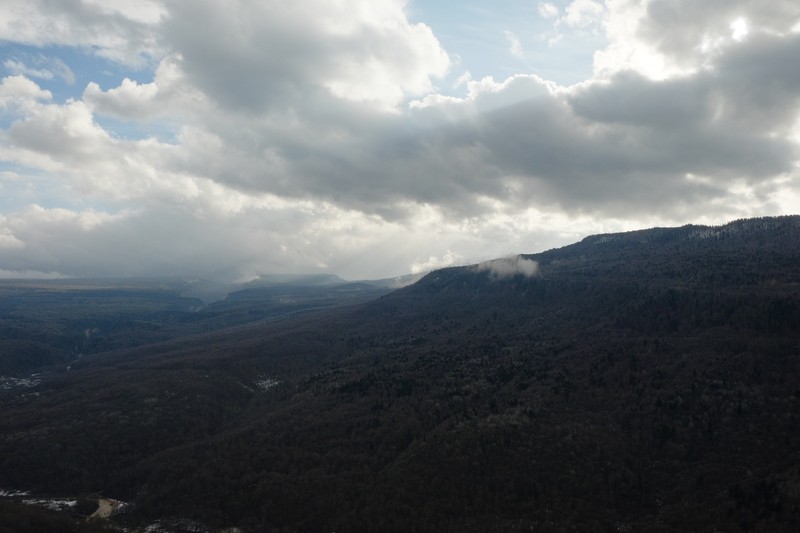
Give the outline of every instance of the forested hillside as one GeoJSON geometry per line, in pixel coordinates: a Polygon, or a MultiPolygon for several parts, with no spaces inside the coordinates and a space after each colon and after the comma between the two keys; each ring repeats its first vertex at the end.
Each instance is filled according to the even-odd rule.
{"type": "Polygon", "coordinates": [[[571,246],[521,258],[537,265],[517,272],[486,265],[435,270],[419,282],[369,302],[108,352],[74,361],[70,372],[29,388],[2,392],[0,412],[0,488],[83,496],[98,491],[131,504],[128,512],[113,519],[134,528],[160,519],[180,517],[200,521],[210,529],[237,526],[249,531],[315,532],[322,531],[797,531],[800,523],[800,216],[737,221],[722,227],[687,226],[590,237],[571,246]]]}

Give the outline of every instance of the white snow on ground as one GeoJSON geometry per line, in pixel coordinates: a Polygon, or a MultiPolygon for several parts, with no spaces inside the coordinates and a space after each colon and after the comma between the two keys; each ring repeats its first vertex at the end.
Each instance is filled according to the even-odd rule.
{"type": "Polygon", "coordinates": [[[61,511],[76,506],[78,501],[74,500],[53,499],[26,499],[21,502],[28,505],[34,505],[46,508],[53,511],[61,511]]]}
{"type": "Polygon", "coordinates": [[[0,376],[0,390],[12,390],[18,388],[31,388],[41,383],[42,379],[36,373],[28,378],[17,378],[4,376],[0,376]]]}
{"type": "Polygon", "coordinates": [[[257,376],[255,380],[251,383],[252,387],[242,382],[239,383],[242,387],[251,392],[256,392],[256,388],[261,391],[266,391],[280,384],[280,381],[271,377],[262,375],[263,376],[257,376]]]}
{"type": "Polygon", "coordinates": [[[0,489],[0,497],[15,497],[26,496],[30,495],[30,491],[7,490],[0,489]]]}
{"type": "Polygon", "coordinates": [[[183,531],[195,533],[206,533],[210,530],[199,522],[190,519],[180,518],[169,518],[156,521],[155,523],[150,525],[145,529],[145,533],[168,533],[179,529],[183,531]]]}
{"type": "Polygon", "coordinates": [[[263,391],[265,391],[277,385],[281,382],[273,378],[265,376],[260,376],[254,383],[257,387],[263,391]]]}

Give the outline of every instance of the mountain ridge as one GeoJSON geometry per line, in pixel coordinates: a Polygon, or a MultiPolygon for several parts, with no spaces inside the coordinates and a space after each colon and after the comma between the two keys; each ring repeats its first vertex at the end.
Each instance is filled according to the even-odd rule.
{"type": "Polygon", "coordinates": [[[210,529],[236,526],[248,531],[475,531],[721,530],[740,531],[796,530],[800,525],[800,432],[800,313],[798,216],[775,222],[740,223],[713,239],[685,238],[698,228],[659,229],[597,244],[595,239],[524,257],[539,264],[538,274],[501,276],[479,265],[438,269],[412,285],[366,302],[275,322],[261,322],[82,359],[70,373],[24,390],[6,392],[0,413],[0,481],[9,487],[67,494],[103,493],[134,504],[122,523],[134,526],[171,515],[202,519],[210,529]]]}

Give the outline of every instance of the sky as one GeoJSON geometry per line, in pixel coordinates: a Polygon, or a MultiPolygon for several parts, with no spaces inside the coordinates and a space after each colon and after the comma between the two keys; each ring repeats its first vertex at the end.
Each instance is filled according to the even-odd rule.
{"type": "Polygon", "coordinates": [[[800,213],[800,4],[795,0],[647,0],[502,1],[376,0],[6,0],[0,3],[0,277],[182,276],[241,282],[266,273],[334,273],[349,279],[375,279],[563,246],[591,234],[688,223],[719,224],[738,218],[800,213]]]}

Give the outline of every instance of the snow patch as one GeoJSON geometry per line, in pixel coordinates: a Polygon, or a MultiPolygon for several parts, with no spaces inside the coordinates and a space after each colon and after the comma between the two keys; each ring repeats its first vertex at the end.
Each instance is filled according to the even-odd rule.
{"type": "Polygon", "coordinates": [[[0,497],[16,497],[29,496],[31,492],[27,491],[9,490],[4,490],[0,489],[0,497]]]}
{"type": "Polygon", "coordinates": [[[19,388],[31,388],[39,385],[42,381],[42,380],[37,373],[27,378],[17,378],[4,376],[0,376],[0,390],[11,390],[19,388]]]}
{"type": "Polygon", "coordinates": [[[254,393],[258,391],[266,391],[280,384],[280,381],[271,377],[262,375],[263,376],[257,376],[255,380],[249,385],[243,382],[238,382],[242,387],[248,391],[254,393]]]}
{"type": "Polygon", "coordinates": [[[167,518],[165,519],[161,519],[150,525],[145,528],[145,533],[168,533],[177,530],[195,533],[206,533],[210,530],[201,523],[197,521],[185,518],[167,518]]]}
{"type": "Polygon", "coordinates": [[[266,376],[261,376],[253,383],[257,388],[263,391],[265,391],[280,384],[279,380],[266,376]]]}
{"type": "Polygon", "coordinates": [[[62,511],[69,508],[75,507],[77,504],[77,500],[55,499],[26,499],[21,502],[27,505],[33,505],[45,508],[52,511],[62,511]]]}

